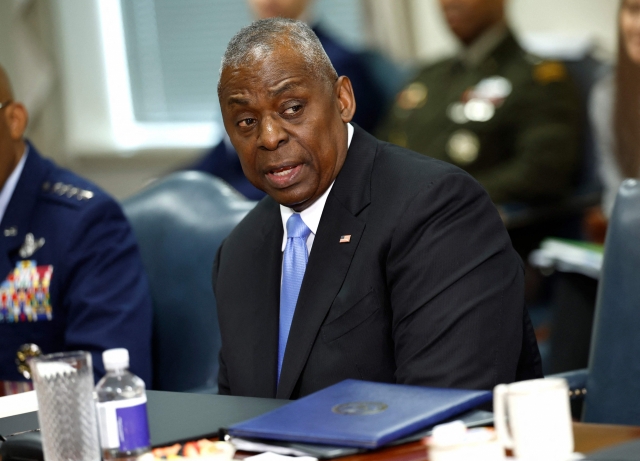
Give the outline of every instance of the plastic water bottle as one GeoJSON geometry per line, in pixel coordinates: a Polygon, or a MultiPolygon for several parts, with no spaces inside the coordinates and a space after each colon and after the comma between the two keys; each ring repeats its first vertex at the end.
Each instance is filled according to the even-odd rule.
{"type": "Polygon", "coordinates": [[[120,348],[103,351],[103,361],[107,374],[96,384],[98,419],[99,423],[101,447],[104,460],[132,461],[152,457],[150,453],[150,439],[147,416],[145,386],[143,380],[128,371],[129,363],[129,355],[127,349],[120,348]]]}

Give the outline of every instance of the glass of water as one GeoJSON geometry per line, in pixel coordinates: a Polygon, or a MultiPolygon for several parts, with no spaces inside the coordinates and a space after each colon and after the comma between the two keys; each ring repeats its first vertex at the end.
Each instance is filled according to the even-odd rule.
{"type": "Polygon", "coordinates": [[[93,373],[91,355],[87,352],[79,351],[51,354],[33,358],[29,362],[39,407],[38,414],[43,444],[44,456],[47,461],[100,461],[100,454],[97,424],[93,394],[93,373]]]}

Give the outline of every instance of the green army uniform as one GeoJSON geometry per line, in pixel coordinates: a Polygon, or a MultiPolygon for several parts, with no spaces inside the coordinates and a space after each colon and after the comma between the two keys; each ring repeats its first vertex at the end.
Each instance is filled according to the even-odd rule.
{"type": "Polygon", "coordinates": [[[577,93],[563,64],[555,61],[544,61],[525,52],[503,24],[488,31],[465,50],[467,54],[428,66],[398,96],[396,102],[378,134],[380,138],[435,158],[456,164],[470,173],[483,185],[495,203],[517,202],[538,203],[555,199],[569,193],[577,165],[580,136],[580,106],[577,93]]]}

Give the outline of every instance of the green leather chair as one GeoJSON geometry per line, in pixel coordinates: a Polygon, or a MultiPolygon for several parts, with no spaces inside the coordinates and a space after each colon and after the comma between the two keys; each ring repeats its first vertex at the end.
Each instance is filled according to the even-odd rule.
{"type": "Polygon", "coordinates": [[[154,309],[153,326],[153,390],[217,393],[218,354],[220,343],[216,306],[211,283],[213,261],[221,243],[235,226],[256,203],[246,199],[223,181],[208,174],[190,171],[175,173],[153,183],[147,188],[123,202],[123,207],[136,235],[149,280],[154,309]]]}
{"type": "Polygon", "coordinates": [[[572,395],[584,399],[583,421],[591,423],[640,425],[640,181],[628,178],[620,187],[610,221],[605,244],[603,265],[598,290],[588,369],[555,375],[568,379],[572,395]]]}

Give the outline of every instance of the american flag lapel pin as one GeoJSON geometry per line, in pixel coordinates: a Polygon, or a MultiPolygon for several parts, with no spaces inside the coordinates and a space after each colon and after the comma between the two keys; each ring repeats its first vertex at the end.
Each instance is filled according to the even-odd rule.
{"type": "Polygon", "coordinates": [[[350,234],[348,235],[342,235],[340,238],[339,243],[349,243],[351,239],[351,235],[350,234]]]}

